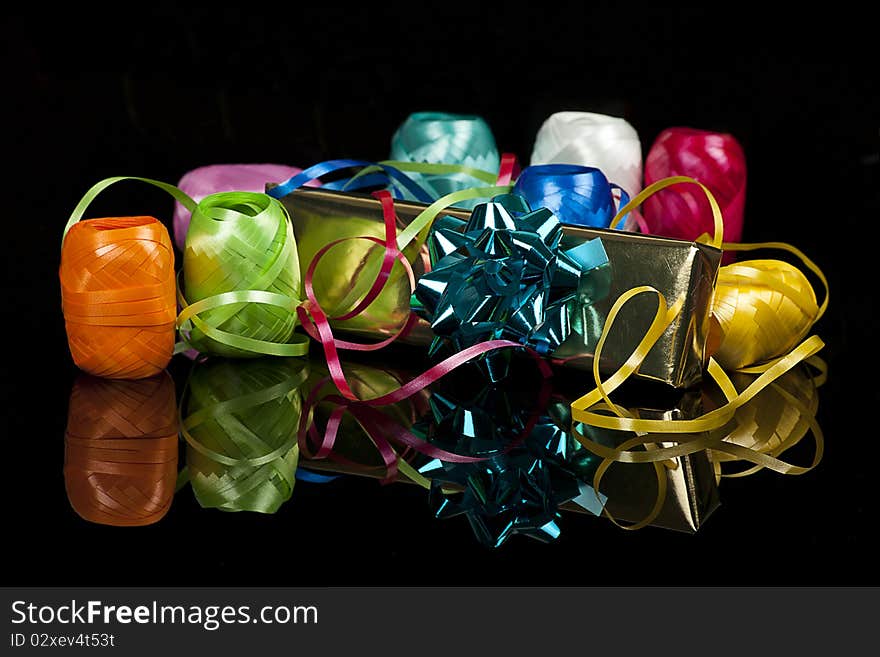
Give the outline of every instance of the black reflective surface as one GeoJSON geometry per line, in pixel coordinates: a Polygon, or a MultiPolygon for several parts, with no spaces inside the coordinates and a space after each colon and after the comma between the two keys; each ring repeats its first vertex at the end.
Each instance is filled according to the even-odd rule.
{"type": "MultiPolygon", "coordinates": [[[[5,583],[10,584],[395,584],[878,583],[871,529],[877,516],[872,449],[878,392],[870,377],[876,320],[873,308],[878,201],[878,94],[864,27],[856,23],[814,22],[793,34],[771,21],[651,11],[627,24],[615,15],[583,15],[537,27],[526,16],[486,16],[457,25],[454,41],[431,28],[461,18],[447,9],[415,29],[380,21],[368,30],[351,14],[287,9],[281,15],[267,10],[244,19],[209,12],[183,16],[161,8],[136,23],[106,17],[75,29],[73,19],[23,14],[9,17],[4,68],[10,76],[7,220],[3,395],[5,583]],[[146,527],[110,527],[84,521],[72,508],[65,485],[65,429],[76,372],[67,353],[57,282],[58,246],[68,213],[90,184],[108,175],[145,175],[174,182],[188,169],[211,162],[273,161],[304,165],[332,157],[383,158],[393,129],[409,112],[429,108],[479,113],[489,120],[500,146],[527,159],[534,134],[545,116],[561,108],[622,113],[639,130],[645,152],[661,129],[675,124],[730,131],[743,143],[749,164],[745,240],[789,240],[809,254],[829,274],[832,306],[816,330],[826,342],[829,382],[820,390],[818,418],[827,438],[825,458],[815,471],[798,478],[767,473],[721,482],[721,505],[693,535],[654,527],[627,533],[601,518],[563,511],[562,535],[548,545],[516,535],[497,550],[479,545],[464,517],[436,520],[424,489],[352,475],[324,485],[298,483],[274,515],[202,509],[189,486],[176,495],[163,519],[146,527]],[[242,28],[230,36],[229,21],[242,28]]],[[[131,186],[109,193],[92,206],[95,214],[155,214],[170,223],[172,202],[160,193],[131,186]]],[[[372,365],[413,369],[413,352],[402,348],[367,360],[372,365]]],[[[191,364],[178,356],[170,366],[178,397],[191,364]]],[[[808,463],[807,446],[791,458],[808,463]]]]}

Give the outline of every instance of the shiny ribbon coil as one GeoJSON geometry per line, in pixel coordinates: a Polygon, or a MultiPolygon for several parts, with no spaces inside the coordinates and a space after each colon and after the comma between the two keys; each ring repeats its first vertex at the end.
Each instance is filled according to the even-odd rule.
{"type": "Polygon", "coordinates": [[[589,112],[563,111],[553,114],[544,121],[536,136],[530,161],[530,165],[553,164],[566,164],[597,168],[603,172],[607,178],[619,184],[630,197],[642,190],[642,156],[640,139],[632,125],[622,118],[589,112]]]}
{"type": "MultiPolygon", "coordinates": [[[[596,168],[565,164],[532,165],[524,169],[514,185],[513,193],[523,197],[532,208],[546,208],[555,214],[563,224],[608,229],[617,211],[612,191],[616,189],[621,191],[620,206],[629,202],[629,195],[616,184],[611,183],[601,171],[596,168]]],[[[614,222],[614,228],[622,229],[626,220],[626,214],[614,222]]]]}
{"type": "Polygon", "coordinates": [[[297,323],[296,309],[301,304],[302,290],[298,252],[289,216],[281,204],[266,194],[247,192],[226,192],[208,195],[193,210],[184,256],[184,307],[177,321],[182,331],[189,334],[187,342],[199,351],[230,357],[245,357],[267,354],[281,356],[297,356],[305,354],[308,348],[308,338],[294,333],[297,323]]]}
{"type": "Polygon", "coordinates": [[[571,313],[575,303],[590,304],[608,294],[610,279],[608,259],[600,239],[589,240],[565,251],[560,250],[562,226],[554,214],[546,208],[531,211],[521,196],[507,195],[475,207],[468,222],[446,216],[435,223],[428,245],[432,266],[431,271],[418,279],[414,295],[414,310],[429,320],[436,337],[451,339],[455,352],[484,340],[507,339],[535,349],[540,354],[550,354],[566,340],[571,331],[571,313]]]}
{"type": "MultiPolygon", "coordinates": [[[[766,362],[791,351],[807,334],[824,312],[827,302],[827,297],[820,308],[814,289],[802,271],[790,263],[779,260],[746,260],[741,262],[724,266],[720,269],[712,306],[713,332],[717,331],[717,348],[713,356],[725,369],[734,370],[766,362]]],[[[801,256],[808,268],[825,282],[822,272],[800,252],[786,245],[777,246],[801,256]]]]}
{"type": "MultiPolygon", "coordinates": [[[[219,192],[246,191],[264,193],[266,184],[283,181],[301,172],[299,168],[277,164],[215,164],[197,168],[185,173],[177,184],[178,188],[197,203],[207,196],[219,192]]],[[[177,200],[174,206],[173,224],[175,244],[182,252],[185,248],[185,240],[191,217],[191,212],[177,200]]]]}
{"type": "MultiPolygon", "coordinates": [[[[688,176],[704,184],[720,205],[726,238],[731,242],[737,242],[742,238],[746,185],[746,164],[743,149],[732,135],[688,128],[670,128],[662,132],[657,138],[648,153],[645,164],[645,184],[649,185],[659,180],[672,176],[688,176]]],[[[649,233],[693,241],[704,233],[712,230],[713,216],[705,195],[683,187],[674,191],[663,191],[645,201],[643,208],[643,217],[649,233]]]]}
{"type": "Polygon", "coordinates": [[[178,450],[178,426],[174,384],[170,376],[164,372],[156,376],[133,381],[113,380],[81,375],[76,379],[71,393],[65,439],[64,479],[69,502],[79,516],[91,522],[115,526],[141,526],[157,522],[167,513],[172,502],[177,474],[178,450]]]}
{"type": "Polygon", "coordinates": [[[190,481],[196,498],[202,507],[233,511],[275,512],[291,497],[295,482],[299,453],[297,435],[302,409],[300,389],[308,377],[308,364],[301,359],[265,358],[245,361],[219,360],[195,365],[181,403],[181,433],[187,445],[187,465],[190,481]]]}
{"type": "MultiPolygon", "coordinates": [[[[410,115],[399,127],[392,137],[390,159],[405,162],[458,165],[479,170],[493,172],[499,170],[500,156],[491,130],[485,120],[477,116],[436,112],[417,112],[410,115]]],[[[469,176],[459,173],[435,174],[412,173],[412,177],[435,199],[473,186],[473,180],[469,176]]],[[[470,209],[476,203],[471,200],[464,200],[459,204],[470,209]]]]}
{"type": "Polygon", "coordinates": [[[80,220],[91,199],[86,196],[69,221],[63,239],[59,272],[63,313],[70,352],[76,365],[88,373],[108,378],[135,379],[154,376],[164,369],[173,354],[175,335],[174,324],[176,315],[174,261],[173,247],[166,227],[155,218],[146,216],[120,217],[80,220]]]}

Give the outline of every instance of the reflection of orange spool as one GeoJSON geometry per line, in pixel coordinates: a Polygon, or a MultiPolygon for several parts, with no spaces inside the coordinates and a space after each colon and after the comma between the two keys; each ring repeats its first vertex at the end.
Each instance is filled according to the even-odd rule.
{"type": "Polygon", "coordinates": [[[109,380],[83,375],[77,379],[71,393],[65,442],[65,484],[71,506],[82,518],[95,523],[117,526],[137,526],[155,523],[165,515],[171,505],[176,483],[178,451],[178,420],[173,379],[165,372],[157,376],[134,381],[109,380]]]}
{"type": "Polygon", "coordinates": [[[98,376],[123,379],[136,379],[156,375],[166,367],[173,353],[176,313],[174,258],[170,238],[163,224],[153,217],[115,217],[82,221],[73,225],[65,236],[59,273],[61,282],[62,302],[69,347],[74,361],[81,369],[98,376]]]}

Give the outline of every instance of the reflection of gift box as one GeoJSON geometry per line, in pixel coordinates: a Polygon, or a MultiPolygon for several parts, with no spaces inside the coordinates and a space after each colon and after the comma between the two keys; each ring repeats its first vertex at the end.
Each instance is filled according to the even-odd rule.
{"type": "MultiPolygon", "coordinates": [[[[655,526],[692,533],[697,531],[709,516],[719,505],[719,496],[712,463],[704,451],[671,460],[660,465],[666,486],[666,494],[659,511],[649,524],[655,526]]],[[[653,464],[618,463],[611,466],[602,479],[600,490],[609,497],[605,507],[615,520],[636,523],[648,517],[658,499],[658,473],[653,464]]],[[[637,416],[648,419],[669,420],[694,418],[701,413],[700,392],[686,392],[672,410],[636,409],[637,416]]],[[[615,446],[623,439],[614,432],[584,426],[584,432],[592,439],[610,446],[615,446]]],[[[661,447],[668,447],[673,443],[657,443],[661,447]]],[[[565,506],[567,510],[580,510],[565,506]]]]}
{"type": "MultiPolygon", "coordinates": [[[[666,491],[659,513],[655,513],[650,525],[687,532],[695,532],[720,503],[712,466],[706,454],[702,452],[661,465],[666,491]]],[[[658,474],[653,464],[614,464],[604,475],[600,486],[603,500],[607,497],[606,508],[615,519],[623,523],[635,523],[649,516],[658,500],[658,474]]],[[[365,428],[350,415],[345,414],[332,452],[327,459],[301,460],[300,467],[327,472],[360,476],[381,480],[386,478],[387,471],[365,428]]],[[[417,397],[379,410],[399,427],[413,431],[420,437],[432,433],[418,430],[427,423],[437,425],[436,408],[426,402],[437,389],[460,390],[465,375],[457,380],[441,382],[417,397]]],[[[408,380],[411,376],[392,374],[366,365],[346,366],[346,375],[354,387],[370,394],[383,394],[396,387],[399,379],[408,380]]],[[[661,419],[676,419],[698,415],[700,408],[699,392],[689,392],[680,397],[673,410],[639,410],[640,416],[661,419]]],[[[556,400],[536,424],[544,434],[551,423],[562,430],[569,426],[568,402],[555,395],[556,400]]],[[[592,503],[595,497],[589,490],[590,499],[573,500],[560,505],[561,510],[579,512],[598,511],[601,507],[592,503]]],[[[329,401],[316,404],[314,415],[317,426],[323,428],[336,406],[329,401]]],[[[417,469],[430,460],[413,450],[400,451],[401,457],[417,469]]],[[[486,444],[485,421],[468,412],[477,430],[479,442],[486,444]]],[[[618,438],[611,432],[589,434],[592,439],[611,445],[618,438]]],[[[589,488],[595,467],[601,459],[595,459],[592,467],[587,466],[582,482],[589,488]]],[[[413,483],[405,469],[397,474],[395,482],[413,483]]],[[[323,378],[321,364],[313,368],[312,382],[323,378]]],[[[444,448],[460,453],[462,447],[445,444],[444,448]]],[[[535,395],[526,392],[519,407],[535,395]]],[[[520,382],[523,375],[521,370],[513,379],[520,382]]],[[[432,473],[423,469],[424,474],[431,479],[432,473]]],[[[452,490],[456,485],[444,482],[452,490]]],[[[513,383],[514,389],[523,387],[513,383]]]]}
{"type": "MultiPolygon", "coordinates": [[[[610,307],[623,292],[635,286],[652,285],[671,301],[684,296],[683,309],[650,351],[636,375],[678,387],[687,387],[700,380],[703,368],[711,299],[721,255],[717,249],[701,244],[622,232],[565,226],[563,249],[600,236],[609,259],[612,277],[610,295],[592,305],[576,306],[572,320],[573,332],[553,357],[571,366],[586,369],[591,366],[593,352],[610,307]]],[[[381,237],[384,233],[380,203],[373,197],[322,190],[298,190],[282,199],[291,215],[304,268],[321,248],[340,238],[364,236],[381,237]]],[[[382,247],[364,240],[349,240],[333,248],[316,269],[314,280],[316,294],[329,316],[342,315],[366,295],[380,267],[382,247]]],[[[401,266],[396,263],[388,284],[376,300],[359,316],[336,323],[336,327],[355,334],[376,337],[388,336],[400,328],[410,313],[410,288],[401,266]]],[[[634,299],[622,309],[612,337],[603,349],[602,371],[613,371],[629,357],[653,318],[657,301],[646,296],[634,299]]],[[[395,205],[401,228],[411,221],[425,206],[417,203],[397,201],[395,205]]],[[[404,340],[417,344],[428,345],[433,337],[428,324],[421,320],[404,340]]],[[[412,245],[404,252],[412,262],[417,276],[425,271],[426,252],[417,253],[412,245]]],[[[470,213],[454,207],[445,213],[466,221],[470,213]]]]}

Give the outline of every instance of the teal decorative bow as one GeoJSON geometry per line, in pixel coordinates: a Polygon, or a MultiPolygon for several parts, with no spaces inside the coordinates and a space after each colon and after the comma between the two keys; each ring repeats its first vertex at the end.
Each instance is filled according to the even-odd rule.
{"type": "Polygon", "coordinates": [[[448,216],[438,219],[428,241],[432,271],[419,278],[412,303],[414,311],[429,321],[436,337],[432,353],[445,343],[458,350],[485,340],[508,339],[532,348],[542,355],[550,354],[566,340],[571,331],[571,314],[576,304],[591,304],[607,295],[610,287],[610,266],[601,238],[585,241],[572,248],[561,250],[562,225],[553,213],[545,208],[532,211],[521,196],[505,195],[476,206],[467,222],[448,216]]]}

